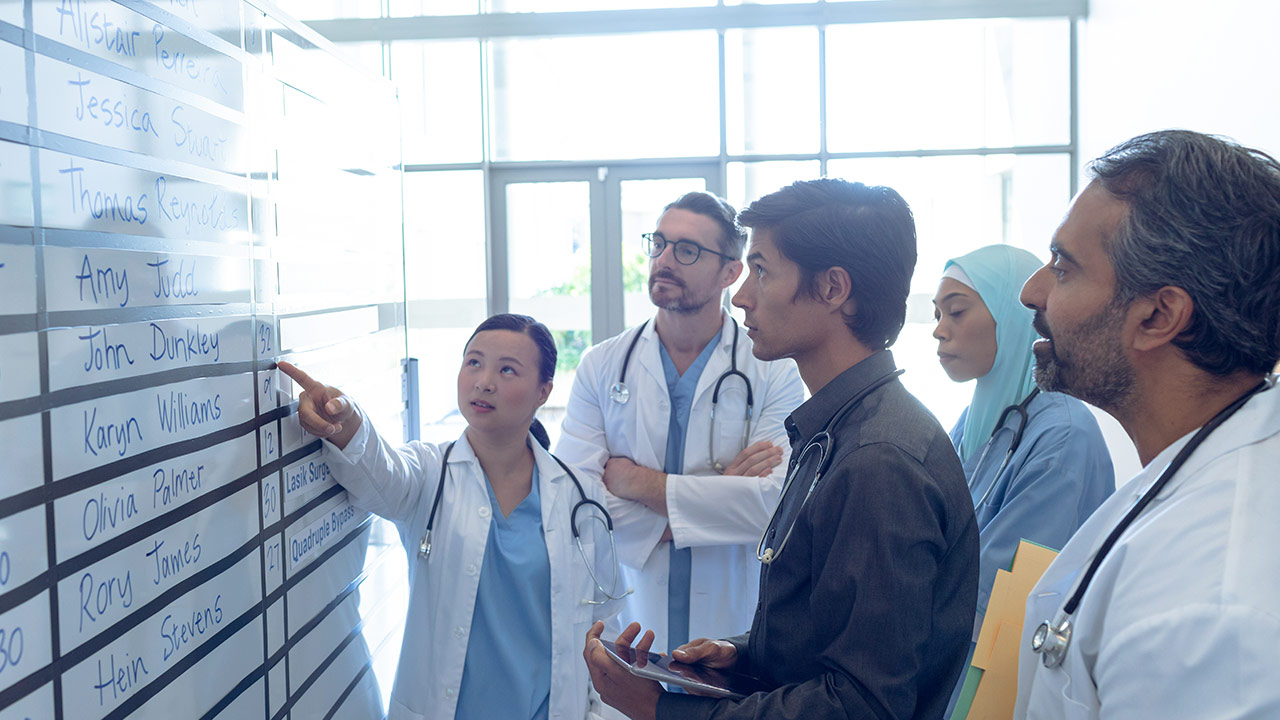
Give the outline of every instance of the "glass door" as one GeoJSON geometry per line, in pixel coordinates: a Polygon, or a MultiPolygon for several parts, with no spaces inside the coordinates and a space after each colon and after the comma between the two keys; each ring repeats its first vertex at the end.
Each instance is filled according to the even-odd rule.
{"type": "Polygon", "coordinates": [[[717,190],[721,187],[719,165],[713,162],[664,165],[641,164],[608,166],[493,169],[489,191],[492,236],[489,245],[489,313],[516,312],[533,316],[548,326],[555,338],[559,355],[554,393],[539,414],[555,441],[581,354],[593,344],[644,320],[653,312],[647,293],[648,264],[640,243],[640,234],[652,231],[664,206],[690,190],[717,190]]]}

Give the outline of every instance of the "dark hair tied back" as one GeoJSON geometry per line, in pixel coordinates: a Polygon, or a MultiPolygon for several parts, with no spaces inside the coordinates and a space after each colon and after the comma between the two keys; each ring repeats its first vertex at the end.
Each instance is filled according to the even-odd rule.
{"type": "MultiPolygon", "coordinates": [[[[554,339],[546,326],[530,316],[510,313],[504,313],[491,316],[481,323],[475,330],[464,346],[468,346],[473,338],[482,331],[503,330],[525,334],[532,339],[539,353],[539,379],[543,384],[553,381],[558,355],[554,339]]],[[[545,449],[549,449],[550,441],[546,430],[535,417],[529,430],[545,449]]]]}

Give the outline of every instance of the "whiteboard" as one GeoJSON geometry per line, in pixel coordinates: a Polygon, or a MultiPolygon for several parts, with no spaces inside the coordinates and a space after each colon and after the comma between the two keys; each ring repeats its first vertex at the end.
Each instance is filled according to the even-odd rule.
{"type": "Polygon", "coordinates": [[[0,0],[0,470],[0,718],[383,718],[403,628],[406,561],[392,526],[352,506],[321,455],[319,442],[297,426],[293,388],[274,366],[283,357],[359,395],[383,434],[404,427],[401,376],[406,347],[398,100],[391,85],[349,63],[335,48],[264,0],[0,0]]]}

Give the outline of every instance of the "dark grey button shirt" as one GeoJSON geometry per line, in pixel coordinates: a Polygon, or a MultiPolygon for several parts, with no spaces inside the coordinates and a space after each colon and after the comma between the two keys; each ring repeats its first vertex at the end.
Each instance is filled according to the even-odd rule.
{"type": "Polygon", "coordinates": [[[896,370],[889,351],[875,354],[836,377],[786,419],[798,476],[782,496],[775,548],[794,518],[794,531],[773,564],[762,566],[759,601],[750,633],[731,639],[738,647],[738,671],[754,675],[777,689],[735,702],[667,693],[660,699],[657,716],[662,719],[705,718],[804,718],[941,718],[969,649],[977,588],[978,531],[963,471],[949,439],[934,417],[891,375],[896,370]],[[831,463],[806,502],[819,453],[802,451],[833,418],[831,463]],[[850,406],[848,401],[862,393],[866,396],[850,406]]]}

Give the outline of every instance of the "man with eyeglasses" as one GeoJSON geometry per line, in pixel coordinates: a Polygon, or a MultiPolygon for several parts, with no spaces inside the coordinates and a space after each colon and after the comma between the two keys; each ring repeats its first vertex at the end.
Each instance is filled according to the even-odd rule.
{"type": "MultiPolygon", "coordinates": [[[[793,453],[781,500],[760,545],[759,607],[749,633],[726,640],[699,640],[673,652],[674,659],[754,675],[772,690],[733,700],[668,693],[614,664],[598,641],[603,628],[598,622],[588,635],[584,654],[601,699],[634,720],[686,718],[827,720],[942,717],[968,651],[977,592],[978,531],[963,471],[947,435],[930,413],[902,387],[889,349],[903,327],[916,250],[914,221],[906,202],[891,189],[827,179],[796,183],[757,200],[742,212],[738,222],[752,230],[747,279],[732,301],[744,311],[757,358],[793,358],[812,396],[785,420],[793,453]]],[[[641,628],[632,624],[619,641],[634,641],[641,628]]],[[[648,650],[648,634],[636,647],[648,650]]]]}
{"type": "Polygon", "coordinates": [[[751,622],[759,576],[756,545],[780,494],[786,441],[783,418],[803,400],[801,381],[792,361],[764,362],[753,357],[751,340],[721,305],[724,291],[739,278],[745,233],[735,224],[735,209],[713,194],[691,191],[665,207],[654,231],[642,237],[649,258],[649,295],[658,312],[647,321],[591,348],[580,360],[555,454],[586,476],[604,481],[626,588],[632,588],[621,616],[655,629],[661,649],[675,648],[692,638],[737,633],[751,622]]]}

